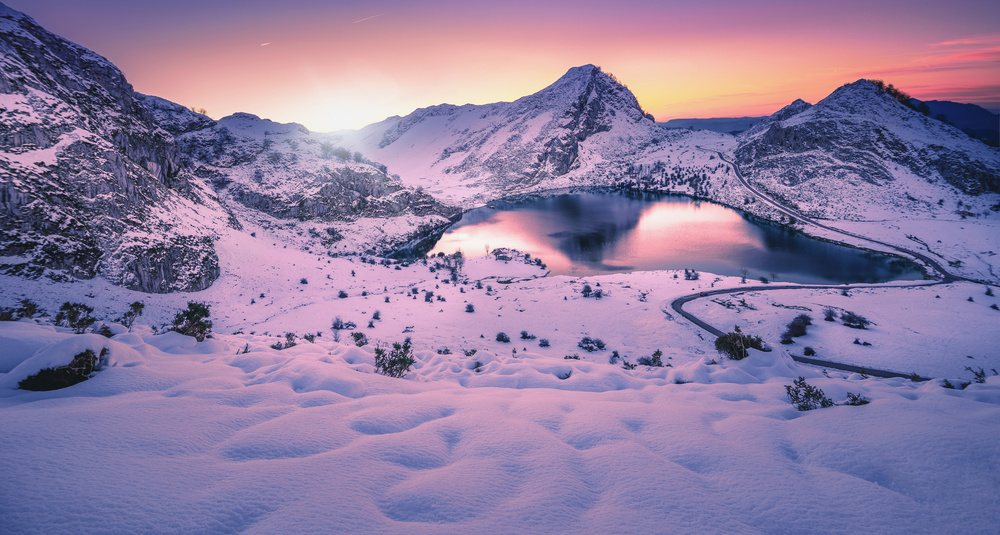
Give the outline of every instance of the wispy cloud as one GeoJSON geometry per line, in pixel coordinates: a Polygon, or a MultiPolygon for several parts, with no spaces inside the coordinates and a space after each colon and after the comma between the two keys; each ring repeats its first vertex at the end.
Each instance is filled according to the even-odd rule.
{"type": "Polygon", "coordinates": [[[941,42],[932,44],[931,47],[954,47],[967,46],[990,45],[995,45],[1000,44],[1000,34],[989,34],[985,35],[974,36],[960,39],[941,42]]]}
{"type": "Polygon", "coordinates": [[[269,46],[271,43],[272,42],[268,42],[260,44],[261,47],[269,46]]]}
{"type": "Polygon", "coordinates": [[[352,24],[356,24],[370,20],[381,16],[381,14],[376,14],[378,15],[375,15],[360,19],[352,22],[352,24]]]}

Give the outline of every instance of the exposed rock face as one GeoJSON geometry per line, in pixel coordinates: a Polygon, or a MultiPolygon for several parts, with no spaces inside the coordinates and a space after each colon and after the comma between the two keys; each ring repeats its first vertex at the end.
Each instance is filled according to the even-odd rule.
{"type": "MultiPolygon", "coordinates": [[[[0,256],[17,257],[1,264],[0,269],[21,275],[86,278],[108,273],[113,282],[149,280],[149,273],[130,271],[141,266],[123,264],[114,256],[127,232],[156,233],[168,247],[182,247],[192,235],[204,229],[177,228],[158,214],[163,207],[206,202],[180,170],[178,149],[171,135],[157,126],[152,114],[115,66],[102,57],[48,33],[24,15],[0,5],[0,220],[0,256]]],[[[215,277],[206,271],[172,281],[173,289],[196,290],[207,287],[215,277]]],[[[197,250],[207,264],[218,263],[211,246],[197,250]]],[[[128,286],[147,292],[161,291],[160,285],[137,282],[128,286]]],[[[175,266],[162,266],[176,272],[175,266]]]]}
{"type": "Polygon", "coordinates": [[[748,177],[775,195],[794,203],[795,198],[804,198],[827,207],[820,214],[838,216],[846,199],[854,199],[853,204],[872,195],[904,197],[918,187],[909,180],[914,177],[928,184],[948,184],[969,195],[1000,191],[1000,152],[970,138],[964,133],[903,105],[866,79],[842,87],[814,106],[797,101],[739,136],[736,158],[748,177]]]}
{"type": "Polygon", "coordinates": [[[299,124],[280,124],[245,113],[239,113],[208,125],[202,125],[184,116],[192,113],[182,109],[164,113],[163,120],[174,127],[188,166],[193,167],[195,175],[207,179],[222,196],[244,206],[278,218],[327,222],[348,221],[361,217],[388,217],[406,212],[418,215],[453,215],[457,209],[442,205],[428,195],[405,188],[397,177],[390,176],[386,167],[336,145],[337,136],[313,133],[299,124]]]}

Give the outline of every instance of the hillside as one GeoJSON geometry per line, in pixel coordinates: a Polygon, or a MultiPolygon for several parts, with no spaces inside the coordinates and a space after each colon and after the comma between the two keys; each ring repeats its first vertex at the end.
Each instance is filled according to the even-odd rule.
{"type": "Polygon", "coordinates": [[[840,88],[815,105],[793,104],[740,135],[734,152],[737,162],[752,182],[783,202],[815,216],[838,219],[879,219],[939,213],[941,207],[953,213],[958,210],[981,215],[989,213],[1000,191],[1000,152],[981,143],[955,128],[923,115],[900,103],[864,79],[840,88]]]}

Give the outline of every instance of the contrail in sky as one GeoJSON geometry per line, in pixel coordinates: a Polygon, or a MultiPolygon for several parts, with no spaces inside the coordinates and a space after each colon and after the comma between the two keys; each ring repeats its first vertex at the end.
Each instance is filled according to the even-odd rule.
{"type": "Polygon", "coordinates": [[[358,20],[355,21],[351,24],[355,24],[367,21],[375,18],[381,16],[381,14],[376,15],[371,16],[358,20]]]}

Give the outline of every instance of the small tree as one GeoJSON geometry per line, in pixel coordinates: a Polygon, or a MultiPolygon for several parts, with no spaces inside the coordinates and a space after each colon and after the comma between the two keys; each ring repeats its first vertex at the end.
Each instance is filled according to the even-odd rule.
{"type": "Polygon", "coordinates": [[[211,335],[212,322],[207,319],[210,315],[209,305],[202,303],[192,301],[188,302],[187,309],[177,313],[174,318],[172,330],[188,336],[192,336],[199,342],[203,341],[211,335]]]}
{"type": "Polygon", "coordinates": [[[475,312],[475,308],[473,304],[472,303],[468,303],[465,308],[465,312],[469,313],[473,313],[475,312]]]}
{"type": "Polygon", "coordinates": [[[136,319],[141,316],[144,310],[144,303],[137,301],[130,304],[128,309],[117,321],[130,330],[136,319]]]}
{"type": "Polygon", "coordinates": [[[496,336],[496,341],[504,343],[508,343],[510,342],[510,338],[506,333],[502,332],[498,332],[496,336]]]}
{"type": "Polygon", "coordinates": [[[583,297],[585,297],[585,298],[590,296],[592,292],[592,288],[589,284],[585,284],[583,287],[581,292],[583,297]]]}
{"type": "Polygon", "coordinates": [[[751,348],[763,350],[763,342],[761,338],[757,336],[752,336],[742,333],[739,327],[735,326],[734,331],[723,335],[717,338],[715,342],[715,347],[719,353],[733,360],[741,360],[749,355],[747,349],[751,348]]]}
{"type": "Polygon", "coordinates": [[[356,346],[362,347],[368,344],[368,340],[365,334],[361,332],[352,332],[351,335],[353,339],[356,346]]]}
{"type": "Polygon", "coordinates": [[[833,401],[826,397],[822,390],[805,382],[804,377],[800,377],[790,385],[785,385],[786,390],[786,394],[790,402],[800,411],[808,411],[813,409],[830,407],[836,405],[833,401]]]}
{"type": "Polygon", "coordinates": [[[65,302],[60,308],[55,318],[56,324],[73,329],[78,335],[83,333],[97,320],[91,316],[94,309],[86,304],[65,302]]]}
{"type": "Polygon", "coordinates": [[[410,370],[415,361],[411,344],[411,340],[408,336],[403,343],[393,342],[391,352],[379,345],[375,349],[375,355],[374,359],[376,372],[389,377],[400,378],[404,377],[410,370]]]}

